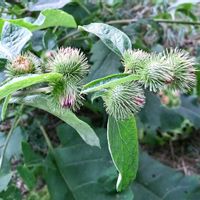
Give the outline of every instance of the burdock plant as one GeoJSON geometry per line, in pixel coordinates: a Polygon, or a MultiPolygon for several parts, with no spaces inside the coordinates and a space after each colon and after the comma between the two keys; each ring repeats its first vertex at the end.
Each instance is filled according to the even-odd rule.
{"type": "MultiPolygon", "coordinates": [[[[139,152],[136,121],[134,117],[136,113],[140,111],[145,104],[145,90],[149,90],[156,93],[164,89],[175,90],[179,90],[185,92],[192,88],[195,84],[195,76],[194,61],[187,52],[178,49],[172,50],[167,50],[162,53],[149,53],[142,50],[131,50],[131,40],[123,33],[114,27],[100,23],[95,23],[82,27],[83,30],[96,34],[113,52],[120,56],[125,73],[110,75],[84,84],[84,79],[87,75],[89,70],[88,62],[85,55],[79,49],[68,47],[55,50],[50,53],[45,61],[41,64],[39,59],[31,53],[27,53],[15,56],[12,61],[8,61],[5,72],[10,79],[2,83],[0,87],[0,99],[6,98],[2,109],[4,113],[12,95],[15,97],[10,101],[30,105],[42,109],[51,113],[63,120],[78,131],[81,137],[89,144],[93,146],[99,146],[99,140],[90,126],[79,119],[70,111],[75,111],[80,108],[83,99],[82,95],[90,92],[94,92],[93,99],[99,97],[103,99],[106,111],[108,114],[107,137],[110,154],[114,164],[119,173],[116,190],[120,191],[124,190],[135,178],[137,173],[139,152]],[[23,91],[23,89],[36,84],[36,86],[23,91]],[[48,89],[48,96],[46,93],[46,89],[48,89]],[[44,94],[37,94],[43,92],[44,94]],[[22,90],[18,92],[15,91],[22,90]]],[[[51,141],[47,140],[48,145],[51,141]]],[[[48,146],[53,149],[52,145],[48,146]]]]}

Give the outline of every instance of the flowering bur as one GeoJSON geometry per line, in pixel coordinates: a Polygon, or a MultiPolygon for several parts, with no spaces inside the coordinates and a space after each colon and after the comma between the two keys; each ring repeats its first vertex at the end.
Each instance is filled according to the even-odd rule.
{"type": "Polygon", "coordinates": [[[164,57],[166,61],[172,72],[172,81],[167,83],[169,88],[174,90],[178,90],[177,89],[184,92],[194,87],[195,83],[195,68],[192,66],[195,64],[194,59],[190,57],[188,53],[182,50],[174,49],[176,50],[171,49],[169,50],[164,52],[164,57]]]}
{"type": "Polygon", "coordinates": [[[119,85],[109,89],[105,92],[103,96],[103,101],[104,99],[106,109],[109,115],[110,115],[117,119],[121,119],[122,120],[134,115],[134,113],[138,112],[145,102],[145,99],[144,92],[140,85],[136,82],[126,82],[126,83],[119,85]]]}
{"type": "Polygon", "coordinates": [[[141,86],[145,89],[149,89],[150,91],[157,92],[167,87],[169,88],[182,90],[183,91],[189,90],[195,83],[195,77],[194,60],[190,58],[188,53],[176,49],[167,51],[162,54],[148,53],[141,50],[130,50],[130,49],[124,52],[122,62],[125,68],[124,72],[134,74],[136,75],[137,82],[128,82],[121,84],[115,86],[107,89],[107,91],[103,94],[103,98],[108,114],[112,116],[116,119],[125,119],[138,112],[145,102],[144,92],[141,86]]]}
{"type": "Polygon", "coordinates": [[[124,52],[123,59],[123,64],[126,72],[132,73],[140,76],[140,81],[144,86],[145,89],[149,89],[151,91],[156,92],[162,89],[167,86],[169,88],[174,90],[178,89],[184,92],[192,88],[195,84],[195,70],[193,66],[195,61],[190,57],[188,53],[181,50],[175,49],[176,50],[169,49],[171,50],[166,51],[162,54],[154,54],[156,53],[149,54],[141,50],[128,50],[124,52]]]}
{"type": "Polygon", "coordinates": [[[82,84],[81,82],[83,78],[87,75],[89,68],[89,66],[86,58],[83,53],[81,53],[79,49],[68,47],[66,48],[61,48],[56,51],[52,52],[51,56],[49,57],[47,65],[48,65],[48,70],[52,72],[54,72],[61,73],[63,76],[62,80],[60,80],[53,84],[53,89],[52,94],[54,102],[58,102],[61,107],[65,109],[77,110],[80,106],[82,103],[81,104],[82,97],[80,94],[80,89],[82,84]]]}
{"type": "Polygon", "coordinates": [[[49,57],[48,62],[48,70],[52,72],[57,72],[63,74],[64,77],[70,77],[71,79],[80,80],[86,76],[88,72],[89,68],[89,66],[87,60],[85,56],[79,49],[75,48],[68,47],[66,48],[61,48],[54,52],[51,53],[53,54],[49,57]]]}
{"type": "Polygon", "coordinates": [[[41,64],[40,60],[36,56],[29,52],[24,54],[16,56],[13,60],[14,61],[8,61],[8,64],[6,66],[6,72],[7,76],[19,76],[25,74],[31,74],[36,73],[39,69],[39,67],[41,64]]]}
{"type": "Polygon", "coordinates": [[[171,82],[172,80],[172,72],[170,67],[166,62],[160,55],[152,54],[152,56],[150,57],[148,62],[144,64],[143,68],[139,73],[141,76],[141,82],[144,86],[146,90],[147,88],[151,91],[156,92],[163,88],[167,82],[171,82]]]}
{"type": "Polygon", "coordinates": [[[70,81],[68,80],[67,82],[63,79],[52,84],[53,88],[51,95],[53,104],[56,105],[55,107],[59,106],[60,107],[64,109],[70,109],[74,111],[75,111],[80,108],[81,104],[82,106],[82,102],[81,100],[83,99],[81,95],[80,94],[80,85],[77,83],[68,82],[70,81]]]}
{"type": "Polygon", "coordinates": [[[140,70],[143,69],[144,65],[149,61],[150,54],[147,53],[147,52],[140,50],[134,50],[128,49],[130,50],[125,51],[123,55],[123,64],[125,68],[125,72],[129,72],[136,73],[140,70]]]}

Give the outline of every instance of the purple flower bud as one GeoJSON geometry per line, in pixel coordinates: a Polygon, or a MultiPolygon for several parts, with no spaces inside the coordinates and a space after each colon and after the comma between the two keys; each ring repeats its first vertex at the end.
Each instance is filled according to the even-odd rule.
{"type": "Polygon", "coordinates": [[[64,108],[71,109],[75,104],[76,97],[74,96],[76,95],[71,94],[70,96],[69,94],[61,98],[60,103],[63,109],[64,108]]]}

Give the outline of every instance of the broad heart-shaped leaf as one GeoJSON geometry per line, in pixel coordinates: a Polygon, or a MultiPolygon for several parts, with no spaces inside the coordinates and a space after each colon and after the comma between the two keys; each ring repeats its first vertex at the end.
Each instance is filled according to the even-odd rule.
{"type": "Polygon", "coordinates": [[[49,1],[45,0],[38,0],[34,2],[33,1],[28,4],[28,10],[31,11],[39,11],[43,10],[47,8],[52,8],[56,9],[57,8],[61,8],[63,7],[68,3],[72,2],[72,0],[47,0],[49,1]]]}
{"type": "Polygon", "coordinates": [[[139,170],[135,181],[127,190],[121,193],[116,193],[115,189],[115,185],[117,177],[116,168],[112,165],[107,147],[106,134],[106,129],[101,129],[95,130],[100,137],[101,145],[101,149],[84,144],[82,140],[67,127],[64,123],[57,128],[58,135],[62,143],[62,147],[55,148],[57,167],[52,159],[52,156],[49,156],[44,164],[45,177],[51,196],[52,200],[62,200],[71,199],[68,195],[70,189],[76,200],[89,200],[93,199],[98,200],[134,200],[198,200],[200,197],[199,180],[199,176],[186,176],[182,173],[176,170],[166,166],[153,159],[145,153],[140,154],[139,170]],[[134,193],[134,198],[130,188],[131,188],[134,193]]]}
{"type": "Polygon", "coordinates": [[[100,38],[104,44],[114,52],[121,57],[125,50],[133,48],[130,40],[127,35],[118,29],[112,26],[102,23],[90,23],[92,24],[81,26],[78,28],[94,34],[100,38]]]}
{"type": "Polygon", "coordinates": [[[75,129],[86,143],[92,146],[95,146],[100,147],[99,140],[92,128],[86,123],[82,121],[72,112],[68,110],[64,111],[61,108],[57,107],[55,109],[54,105],[52,105],[51,99],[44,95],[31,95],[33,96],[28,96],[24,98],[12,98],[14,99],[10,102],[17,103],[21,103],[44,110],[56,116],[68,124],[75,129]]]}
{"type": "Polygon", "coordinates": [[[52,82],[57,80],[61,78],[62,76],[61,74],[57,73],[48,73],[44,74],[35,74],[23,76],[15,78],[14,78],[10,81],[9,81],[5,84],[0,87],[0,99],[1,99],[15,92],[16,91],[24,88],[38,83],[47,82],[52,82]]]}
{"type": "Polygon", "coordinates": [[[134,74],[133,75],[125,74],[114,74],[112,75],[111,75],[98,79],[95,80],[90,82],[83,86],[83,88],[82,93],[86,93],[98,91],[104,89],[115,86],[118,84],[122,84],[123,83],[132,81],[140,79],[138,78],[140,77],[134,74]]]}
{"type": "MultiPolygon", "coordinates": [[[[130,188],[122,193],[117,193],[111,185],[108,192],[106,187],[103,182],[99,180],[112,165],[108,157],[109,156],[106,143],[106,140],[103,140],[101,144],[105,148],[101,149],[89,146],[84,143],[74,134],[70,134],[70,130],[68,128],[66,129],[62,126],[62,138],[68,139],[68,144],[63,147],[55,148],[54,155],[54,159],[50,154],[44,164],[45,171],[44,175],[51,195],[52,200],[64,200],[68,199],[85,200],[89,200],[93,199],[98,200],[113,200],[117,199],[122,200],[133,200],[133,194],[130,188]]],[[[105,138],[105,130],[99,129],[97,133],[105,138]]],[[[61,129],[58,129],[59,132],[61,129]]]]}
{"type": "Polygon", "coordinates": [[[3,27],[1,35],[0,50],[0,58],[7,59],[12,59],[12,57],[18,55],[21,51],[24,46],[29,40],[31,38],[32,34],[28,29],[15,25],[12,24],[8,22],[5,22],[3,27]]]}
{"type": "Polygon", "coordinates": [[[108,122],[107,133],[109,150],[114,164],[119,172],[119,174],[116,187],[117,191],[121,191],[127,188],[130,184],[135,178],[137,173],[138,167],[138,158],[139,154],[138,145],[137,128],[136,123],[134,117],[124,120],[117,120],[110,116],[108,122]]]}
{"type": "Polygon", "coordinates": [[[46,9],[44,10],[43,10],[35,21],[36,22],[30,23],[32,22],[27,21],[27,19],[0,19],[0,29],[1,31],[1,26],[7,21],[11,23],[28,29],[31,31],[35,31],[37,30],[55,26],[59,26],[75,28],[77,26],[73,16],[61,10],[50,9],[46,9]]]}

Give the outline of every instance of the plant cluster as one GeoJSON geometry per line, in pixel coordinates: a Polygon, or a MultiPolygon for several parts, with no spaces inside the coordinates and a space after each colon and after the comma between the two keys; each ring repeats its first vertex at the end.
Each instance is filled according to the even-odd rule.
{"type": "Polygon", "coordinates": [[[190,199],[190,195],[197,193],[198,185],[196,179],[180,176],[157,163],[145,154],[139,151],[139,140],[148,144],[162,144],[169,140],[178,140],[180,135],[185,139],[199,125],[196,110],[200,113],[197,97],[180,95],[189,91],[195,93],[198,89],[191,91],[195,87],[198,72],[195,59],[180,45],[168,45],[159,43],[165,40],[166,28],[159,25],[164,20],[150,19],[117,19],[122,17],[118,1],[113,7],[104,2],[98,4],[87,2],[88,8],[82,1],[77,1],[63,7],[67,3],[52,1],[48,10],[48,3],[42,1],[17,3],[17,10],[22,12],[21,16],[29,15],[34,18],[36,12],[42,10],[36,19],[29,21],[16,15],[12,19],[6,15],[12,12],[11,4],[0,4],[6,7],[5,17],[1,17],[0,30],[1,35],[0,50],[0,77],[4,79],[0,85],[0,100],[2,100],[1,117],[3,125],[9,123],[9,131],[0,138],[1,149],[0,158],[0,198],[21,200],[21,197],[11,197],[18,187],[11,185],[16,181],[23,193],[28,191],[30,198],[40,198],[37,189],[40,183],[44,189],[40,191],[44,199],[62,200],[69,199],[85,200],[95,198],[108,200],[113,199],[150,199],[151,190],[146,196],[146,191],[149,187],[161,198],[167,197],[174,198],[174,185],[180,184],[180,200],[190,199]],[[160,187],[156,187],[159,179],[164,180],[160,187]],[[116,20],[112,21],[113,15],[118,9],[116,20]],[[121,31],[110,24],[119,24],[121,31]],[[169,190],[158,191],[163,185],[169,190]],[[107,21],[107,23],[90,23],[94,21],[107,21]],[[60,119],[63,123],[52,117],[48,113],[60,119]],[[34,108],[44,110],[38,113],[34,108]],[[74,12],[75,8],[82,12],[74,12]],[[91,34],[86,36],[85,31],[91,34]],[[64,9],[51,9],[55,7],[64,9]],[[21,6],[27,8],[21,10],[21,6]],[[44,187],[44,181],[48,188],[44,187]]]}

